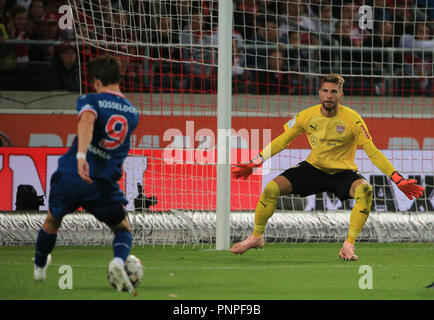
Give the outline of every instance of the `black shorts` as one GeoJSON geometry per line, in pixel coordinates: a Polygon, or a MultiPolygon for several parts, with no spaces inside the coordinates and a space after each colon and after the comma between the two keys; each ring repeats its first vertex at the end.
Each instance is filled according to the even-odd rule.
{"type": "Polygon", "coordinates": [[[349,194],[353,182],[360,179],[366,179],[358,172],[354,170],[347,170],[334,174],[328,174],[314,167],[306,161],[302,161],[296,166],[289,169],[282,173],[281,175],[287,178],[291,182],[293,189],[293,194],[298,194],[303,197],[314,194],[325,192],[332,192],[342,201],[352,198],[349,194]]]}

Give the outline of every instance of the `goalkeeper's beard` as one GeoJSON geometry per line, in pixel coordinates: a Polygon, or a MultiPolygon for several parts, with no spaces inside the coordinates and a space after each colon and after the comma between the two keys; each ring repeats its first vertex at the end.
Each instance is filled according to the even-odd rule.
{"type": "Polygon", "coordinates": [[[339,103],[328,103],[328,104],[327,106],[325,102],[323,104],[322,102],[322,106],[328,113],[332,113],[336,112],[338,104],[339,103]]]}

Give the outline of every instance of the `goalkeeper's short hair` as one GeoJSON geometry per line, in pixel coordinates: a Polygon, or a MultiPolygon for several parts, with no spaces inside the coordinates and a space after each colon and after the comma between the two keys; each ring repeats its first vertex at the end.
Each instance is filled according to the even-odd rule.
{"type": "Polygon", "coordinates": [[[334,83],[339,86],[340,89],[342,90],[345,80],[344,79],[341,75],[332,73],[334,74],[329,74],[325,76],[321,79],[320,86],[321,88],[323,84],[324,83],[328,82],[330,83],[334,83]]]}

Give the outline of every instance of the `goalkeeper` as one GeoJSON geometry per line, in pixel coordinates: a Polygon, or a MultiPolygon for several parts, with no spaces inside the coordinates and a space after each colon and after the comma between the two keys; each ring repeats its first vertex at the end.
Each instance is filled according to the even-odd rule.
{"type": "Polygon", "coordinates": [[[365,123],[357,112],[340,104],[343,98],[343,89],[344,80],[340,75],[331,74],[324,77],[321,81],[319,93],[320,103],[298,113],[296,117],[284,125],[284,132],[269,144],[252,160],[246,164],[239,164],[232,168],[232,177],[245,179],[251,175],[255,167],[259,167],[266,160],[283,150],[302,132],[306,132],[312,150],[306,160],[287,170],[267,184],[260,197],[255,212],[255,223],[253,234],[243,241],[236,244],[230,249],[232,253],[241,254],[251,248],[262,248],[265,242],[263,234],[268,220],[274,212],[278,198],[282,195],[299,194],[303,197],[327,191],[332,192],[342,201],[351,198],[356,200],[350,215],[350,224],[348,234],[339,253],[340,258],[346,260],[359,260],[354,251],[354,244],[360,233],[369,215],[373,193],[373,188],[359,172],[354,162],[357,145],[361,145],[370,159],[384,174],[388,176],[409,199],[418,198],[423,195],[424,188],[416,184],[416,180],[403,178],[396,170],[387,158],[375,147],[365,123]]]}

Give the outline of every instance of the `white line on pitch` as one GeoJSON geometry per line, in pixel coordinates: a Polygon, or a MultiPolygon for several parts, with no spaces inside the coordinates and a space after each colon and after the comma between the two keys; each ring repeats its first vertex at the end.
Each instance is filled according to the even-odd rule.
{"type": "MultiPolygon", "coordinates": [[[[358,264],[353,264],[353,262],[347,262],[341,261],[338,263],[347,263],[344,265],[292,265],[270,266],[226,266],[204,267],[148,267],[144,266],[144,270],[150,270],[171,271],[175,270],[179,271],[216,270],[248,270],[279,269],[328,269],[344,269],[353,268],[358,266],[358,264]]],[[[388,268],[392,267],[413,268],[423,268],[432,267],[432,264],[422,265],[406,265],[398,264],[392,265],[371,265],[372,268],[388,268]]],[[[106,269],[108,266],[94,265],[80,265],[68,264],[72,267],[83,268],[102,268],[106,269]]],[[[0,262],[0,265],[29,265],[33,262],[27,263],[18,263],[0,262]]],[[[49,266],[57,266],[59,267],[65,264],[53,263],[49,266]]]]}

